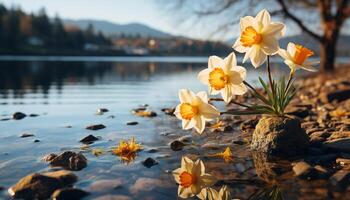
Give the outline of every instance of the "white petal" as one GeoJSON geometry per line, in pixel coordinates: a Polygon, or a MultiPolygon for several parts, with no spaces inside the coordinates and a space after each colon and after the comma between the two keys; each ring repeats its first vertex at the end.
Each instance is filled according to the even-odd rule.
{"type": "Polygon", "coordinates": [[[234,52],[230,53],[224,60],[225,63],[224,72],[227,73],[235,66],[237,65],[236,56],[234,52]]]}
{"type": "Polygon", "coordinates": [[[317,69],[310,65],[302,65],[302,68],[308,71],[315,72],[317,71],[317,69]]]}
{"type": "Polygon", "coordinates": [[[182,119],[182,129],[187,130],[191,129],[192,127],[193,129],[193,123],[191,123],[191,120],[182,119]]]}
{"type": "Polygon", "coordinates": [[[246,78],[246,69],[244,67],[240,66],[236,66],[232,69],[235,71],[239,73],[240,75],[242,80],[245,80],[246,78]]]}
{"type": "Polygon", "coordinates": [[[244,53],[248,51],[249,49],[249,47],[244,47],[241,42],[240,39],[240,37],[238,37],[236,41],[232,47],[233,49],[240,53],[244,53]]]}
{"type": "Polygon", "coordinates": [[[194,184],[189,187],[192,193],[192,194],[196,195],[200,193],[203,188],[201,185],[197,184],[194,184]]]}
{"type": "Polygon", "coordinates": [[[261,64],[265,62],[266,58],[266,54],[261,50],[259,46],[255,45],[252,48],[253,50],[250,55],[250,59],[252,63],[252,65],[256,68],[258,68],[261,64]]]}
{"type": "Polygon", "coordinates": [[[252,48],[251,46],[245,54],[242,62],[243,63],[245,63],[248,59],[248,57],[249,59],[251,54],[254,50],[254,45],[252,48]]]}
{"type": "Polygon", "coordinates": [[[200,113],[204,118],[212,120],[210,119],[217,119],[215,118],[219,117],[220,113],[213,105],[207,104],[201,104],[200,107],[200,113]]]}
{"type": "Polygon", "coordinates": [[[221,92],[222,97],[224,101],[228,104],[231,100],[233,98],[232,87],[230,85],[226,85],[225,88],[222,89],[221,92]]]}
{"type": "Polygon", "coordinates": [[[194,163],[191,159],[185,156],[183,156],[181,160],[181,168],[182,170],[187,172],[191,172],[193,167],[194,163]]]}
{"type": "Polygon", "coordinates": [[[209,94],[212,95],[216,95],[220,93],[220,90],[215,90],[215,88],[209,87],[209,94]]]}
{"type": "Polygon", "coordinates": [[[231,85],[232,84],[238,84],[242,83],[243,80],[241,74],[239,72],[235,71],[230,71],[229,76],[231,85]]]}
{"type": "Polygon", "coordinates": [[[205,118],[199,115],[195,116],[191,119],[195,121],[194,127],[197,132],[197,133],[201,134],[204,131],[205,127],[205,118]]]}
{"type": "Polygon", "coordinates": [[[200,179],[201,184],[205,186],[205,187],[209,187],[213,185],[217,182],[217,179],[213,176],[209,174],[205,174],[201,176],[200,179]]]}
{"type": "Polygon", "coordinates": [[[249,26],[253,26],[254,21],[255,19],[251,16],[247,16],[240,19],[240,25],[241,31],[243,31],[249,26]]]}
{"type": "Polygon", "coordinates": [[[182,198],[186,199],[190,197],[194,196],[194,195],[191,190],[191,187],[186,188],[181,186],[179,186],[178,191],[178,196],[182,198]]]}
{"type": "Polygon", "coordinates": [[[180,183],[180,177],[179,179],[180,174],[184,171],[180,168],[175,169],[172,173],[174,178],[177,183],[180,183]]]}
{"type": "Polygon", "coordinates": [[[210,69],[205,69],[201,71],[200,71],[198,75],[198,79],[201,80],[199,81],[206,85],[210,84],[209,83],[209,77],[210,69]]]}
{"type": "Polygon", "coordinates": [[[198,193],[197,197],[202,200],[206,200],[207,198],[207,188],[203,188],[199,194],[198,193]]]}
{"type": "Polygon", "coordinates": [[[216,190],[212,188],[208,188],[207,195],[209,200],[221,200],[219,194],[216,190]]]}
{"type": "Polygon", "coordinates": [[[265,27],[264,26],[263,33],[265,35],[269,35],[278,39],[278,38],[282,37],[285,33],[285,25],[282,23],[270,23],[270,24],[265,27]]]}
{"type": "Polygon", "coordinates": [[[196,95],[193,92],[187,89],[180,89],[179,92],[179,98],[182,104],[183,103],[191,103],[193,98],[196,95]]]}
{"type": "Polygon", "coordinates": [[[279,49],[279,45],[278,41],[275,37],[267,35],[264,35],[263,38],[263,42],[261,44],[261,50],[265,53],[263,54],[269,55],[273,55],[277,53],[279,49]]]}
{"type": "Polygon", "coordinates": [[[302,64],[305,65],[312,66],[317,65],[321,62],[318,61],[306,61],[302,64]]]}
{"type": "Polygon", "coordinates": [[[292,60],[291,55],[288,53],[289,52],[284,49],[279,49],[278,53],[283,59],[288,60],[292,60]]]}
{"type": "Polygon", "coordinates": [[[255,20],[261,22],[263,26],[266,26],[270,24],[271,18],[270,20],[270,15],[267,10],[264,9],[260,11],[255,18],[255,20]]]}
{"type": "Polygon", "coordinates": [[[199,100],[203,102],[201,103],[208,103],[208,97],[206,92],[203,91],[199,92],[195,95],[201,99],[199,100]]]}
{"type": "Polygon", "coordinates": [[[292,57],[295,53],[295,50],[296,48],[294,43],[290,42],[289,42],[287,46],[287,51],[292,57]]]}
{"type": "Polygon", "coordinates": [[[290,69],[295,70],[299,69],[298,65],[296,65],[293,61],[289,60],[285,60],[284,63],[288,66],[289,66],[290,69]]]}
{"type": "Polygon", "coordinates": [[[208,60],[208,65],[209,69],[217,68],[219,67],[223,67],[225,63],[224,64],[224,60],[217,56],[210,56],[208,60]]]}
{"type": "Polygon", "coordinates": [[[243,83],[242,83],[238,85],[232,85],[231,88],[232,86],[232,91],[233,95],[242,95],[246,93],[248,89],[247,88],[245,84],[243,83]]]}
{"type": "Polygon", "coordinates": [[[180,108],[181,104],[177,105],[174,112],[175,116],[179,119],[182,119],[182,117],[180,113],[180,108]]]}
{"type": "Polygon", "coordinates": [[[219,196],[221,199],[222,200],[229,200],[230,198],[230,193],[226,185],[225,185],[222,187],[221,188],[219,192],[219,196]]]}

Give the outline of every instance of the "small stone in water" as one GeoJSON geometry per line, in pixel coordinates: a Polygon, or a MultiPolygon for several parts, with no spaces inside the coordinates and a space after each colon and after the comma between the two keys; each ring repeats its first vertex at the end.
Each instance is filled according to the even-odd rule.
{"type": "Polygon", "coordinates": [[[106,113],[104,112],[109,112],[109,110],[105,108],[101,108],[97,110],[97,112],[106,113]]]}
{"type": "Polygon", "coordinates": [[[236,140],[232,142],[235,144],[240,145],[244,145],[246,143],[244,141],[240,140],[236,140]]]}
{"type": "Polygon", "coordinates": [[[33,143],[37,143],[41,141],[37,139],[33,141],[35,142],[33,143]]]}
{"type": "Polygon", "coordinates": [[[158,162],[152,158],[148,157],[150,158],[148,158],[142,162],[142,163],[145,167],[150,168],[153,166],[158,164],[158,162]]]}
{"type": "Polygon", "coordinates": [[[72,188],[64,188],[62,189],[56,190],[51,196],[53,200],[65,200],[72,199],[76,200],[81,199],[88,195],[89,195],[89,193],[80,189],[72,188]]]}
{"type": "Polygon", "coordinates": [[[32,137],[35,135],[33,134],[27,133],[24,133],[19,137],[23,138],[32,137]]]}
{"type": "Polygon", "coordinates": [[[70,170],[74,170],[77,171],[82,169],[86,167],[87,165],[87,160],[85,156],[80,153],[76,153],[71,151],[66,151],[56,157],[50,161],[50,165],[55,166],[59,166],[70,170]]]}
{"type": "Polygon", "coordinates": [[[185,145],[184,143],[177,140],[176,140],[172,142],[171,142],[170,146],[173,151],[178,151],[182,150],[185,145]]]}
{"type": "Polygon", "coordinates": [[[20,120],[26,117],[26,114],[25,114],[21,112],[15,112],[13,115],[13,119],[18,120],[20,120]]]}
{"type": "Polygon", "coordinates": [[[96,125],[91,125],[86,127],[86,129],[91,130],[98,130],[106,128],[107,127],[102,124],[98,124],[96,125]]]}
{"type": "Polygon", "coordinates": [[[176,116],[174,114],[175,109],[173,108],[164,108],[162,109],[161,110],[161,111],[168,115],[172,116],[176,116]]]}
{"type": "Polygon", "coordinates": [[[57,155],[53,153],[51,153],[47,155],[42,158],[42,160],[46,162],[50,162],[52,160],[56,157],[57,157],[57,155]]]}
{"type": "Polygon", "coordinates": [[[92,135],[89,135],[80,140],[81,143],[87,144],[91,144],[95,141],[99,140],[100,139],[92,135]]]}
{"type": "Polygon", "coordinates": [[[36,114],[30,114],[29,117],[38,117],[40,115],[36,114]]]}
{"type": "Polygon", "coordinates": [[[126,125],[137,125],[139,123],[135,121],[130,121],[132,122],[127,122],[126,125]]]}

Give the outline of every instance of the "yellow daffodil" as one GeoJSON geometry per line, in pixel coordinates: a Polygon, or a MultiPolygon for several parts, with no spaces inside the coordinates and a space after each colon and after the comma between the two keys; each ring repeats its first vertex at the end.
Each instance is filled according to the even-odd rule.
{"type": "Polygon", "coordinates": [[[198,133],[202,133],[205,127],[205,123],[219,117],[220,113],[216,108],[208,103],[208,98],[206,92],[200,92],[196,94],[189,90],[185,89],[181,89],[179,92],[180,104],[176,108],[174,113],[176,117],[182,120],[182,125],[183,129],[187,130],[193,128],[195,128],[198,133]]]}
{"type": "Polygon", "coordinates": [[[133,138],[131,138],[129,142],[125,140],[121,140],[120,143],[117,148],[113,150],[113,153],[119,156],[122,160],[123,161],[129,162],[135,159],[136,155],[137,152],[141,150],[141,145],[136,143],[135,139],[133,138]]]}
{"type": "Polygon", "coordinates": [[[233,158],[231,150],[228,146],[225,150],[225,151],[215,154],[211,155],[213,157],[218,157],[223,158],[225,162],[229,162],[233,161],[233,158]]]}
{"type": "Polygon", "coordinates": [[[215,95],[220,93],[225,102],[228,103],[230,102],[234,95],[242,95],[246,93],[247,89],[243,82],[246,77],[246,70],[242,67],[237,65],[236,57],[234,53],[232,53],[224,59],[216,56],[210,56],[208,62],[208,68],[201,71],[198,75],[198,79],[204,84],[209,86],[209,94],[215,95]]]}
{"type": "Polygon", "coordinates": [[[290,42],[289,44],[288,42],[287,50],[281,49],[279,51],[279,55],[286,60],[284,60],[284,63],[290,67],[292,73],[296,72],[294,71],[301,68],[310,71],[316,71],[316,69],[312,66],[318,64],[318,62],[313,62],[307,61],[308,58],[314,54],[314,52],[307,48],[303,46],[296,44],[290,42]]]}
{"type": "Polygon", "coordinates": [[[187,198],[192,197],[196,195],[201,198],[205,197],[206,188],[212,186],[217,180],[211,175],[205,172],[205,167],[202,161],[198,159],[197,161],[193,161],[187,157],[182,157],[181,163],[181,167],[173,171],[173,175],[175,180],[179,185],[178,190],[178,196],[182,198],[187,198]]]}
{"type": "Polygon", "coordinates": [[[207,199],[210,200],[230,200],[230,193],[226,185],[222,187],[218,193],[215,189],[211,188],[208,188],[207,193],[207,199]]]}
{"type": "Polygon", "coordinates": [[[241,53],[245,53],[243,63],[249,58],[255,68],[259,67],[266,59],[266,55],[273,55],[277,53],[279,49],[278,41],[284,34],[285,30],[285,26],[283,23],[271,22],[270,15],[266,10],[263,10],[258,13],[256,17],[248,16],[241,18],[240,22],[240,26],[241,32],[240,37],[236,41],[232,48],[241,53]]]}

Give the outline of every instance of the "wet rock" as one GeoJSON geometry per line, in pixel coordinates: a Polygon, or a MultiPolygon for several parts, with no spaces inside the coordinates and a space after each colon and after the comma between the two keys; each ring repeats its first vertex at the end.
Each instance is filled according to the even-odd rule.
{"type": "Polygon", "coordinates": [[[247,143],[242,140],[236,140],[231,143],[239,145],[245,145],[243,144],[247,143]]]}
{"type": "Polygon", "coordinates": [[[21,112],[15,112],[12,117],[14,120],[20,120],[26,117],[26,114],[25,114],[21,112]]]}
{"type": "Polygon", "coordinates": [[[150,158],[148,158],[142,162],[142,163],[145,167],[150,168],[153,166],[158,164],[158,162],[152,158],[148,157],[150,158]]]}
{"type": "Polygon", "coordinates": [[[1,118],[0,121],[6,121],[11,120],[11,118],[1,118]]]}
{"type": "Polygon", "coordinates": [[[257,125],[255,130],[253,134],[251,145],[251,149],[265,153],[269,156],[277,156],[286,157],[298,155],[305,153],[307,150],[309,145],[309,141],[308,137],[305,133],[305,131],[301,128],[299,120],[285,117],[286,118],[276,117],[263,117],[257,125]]]}
{"type": "Polygon", "coordinates": [[[102,114],[108,112],[109,112],[109,110],[105,108],[100,108],[98,109],[97,109],[96,113],[101,115],[102,114]]]}
{"type": "Polygon", "coordinates": [[[178,151],[182,150],[185,145],[184,143],[177,140],[174,141],[170,143],[170,148],[174,151],[178,151]]]}
{"type": "Polygon", "coordinates": [[[323,145],[324,147],[329,149],[333,151],[340,152],[350,152],[350,139],[348,138],[344,138],[346,139],[338,139],[326,142],[323,145]]]}
{"type": "Polygon", "coordinates": [[[91,125],[86,127],[86,129],[91,130],[98,130],[106,128],[107,127],[102,124],[97,124],[95,125],[91,125]]]}
{"type": "Polygon", "coordinates": [[[46,162],[50,162],[52,160],[57,157],[57,155],[53,153],[51,153],[47,155],[42,158],[42,160],[46,162]]]}
{"type": "Polygon", "coordinates": [[[54,200],[78,200],[83,198],[89,195],[89,193],[80,189],[72,188],[62,188],[64,189],[59,189],[54,192],[51,197],[54,200]]]}
{"type": "Polygon", "coordinates": [[[135,121],[129,121],[131,122],[127,122],[126,125],[137,125],[139,123],[135,121]]]}
{"type": "Polygon", "coordinates": [[[321,101],[325,103],[334,101],[335,99],[338,103],[339,102],[346,100],[350,98],[350,89],[345,89],[347,90],[343,90],[327,92],[321,94],[321,101]]]}
{"type": "Polygon", "coordinates": [[[349,185],[350,181],[350,172],[345,170],[340,170],[338,171],[330,177],[330,180],[333,185],[338,185],[336,186],[344,187],[344,188],[349,185]]]}
{"type": "Polygon", "coordinates": [[[34,137],[34,134],[28,133],[24,133],[19,137],[21,138],[34,137]]]}
{"type": "Polygon", "coordinates": [[[192,135],[185,135],[183,136],[182,136],[176,139],[177,140],[181,142],[187,143],[191,143],[192,141],[192,135]]]}
{"type": "Polygon", "coordinates": [[[37,173],[31,174],[23,178],[17,182],[14,186],[10,187],[8,191],[12,198],[19,199],[44,199],[49,198],[54,191],[70,185],[76,182],[77,178],[75,175],[69,172],[61,170],[61,171],[47,173],[41,174],[37,173]]]}
{"type": "Polygon", "coordinates": [[[161,110],[161,111],[168,115],[172,116],[176,116],[174,115],[175,109],[173,108],[164,108],[162,109],[161,110]]]}
{"type": "Polygon", "coordinates": [[[295,116],[300,118],[304,118],[308,116],[309,116],[310,113],[308,108],[304,107],[291,107],[290,109],[286,110],[286,114],[295,116]]]}
{"type": "Polygon", "coordinates": [[[37,143],[41,141],[37,139],[36,139],[35,138],[34,143],[37,143]]]}
{"type": "Polygon", "coordinates": [[[89,135],[85,137],[78,142],[80,142],[86,144],[91,144],[95,141],[99,140],[99,138],[92,135],[89,135]]]}
{"type": "Polygon", "coordinates": [[[134,114],[141,117],[156,117],[157,115],[157,113],[153,111],[150,111],[142,109],[135,109],[131,112],[134,114]]]}
{"type": "Polygon", "coordinates": [[[69,151],[66,151],[59,155],[54,158],[50,161],[50,165],[54,166],[58,166],[62,167],[66,169],[77,171],[82,169],[86,167],[87,165],[87,160],[84,155],[80,154],[82,153],[77,153],[69,151]]]}
{"type": "Polygon", "coordinates": [[[40,115],[36,114],[30,114],[29,117],[38,117],[40,115]]]}
{"type": "Polygon", "coordinates": [[[1,186],[0,187],[0,191],[1,191],[5,189],[5,187],[1,186]]]}
{"type": "Polygon", "coordinates": [[[249,130],[250,129],[254,129],[258,123],[260,121],[257,119],[251,119],[247,120],[241,123],[240,125],[240,129],[243,131],[249,130]]]}
{"type": "Polygon", "coordinates": [[[350,159],[341,158],[337,158],[336,160],[336,164],[337,163],[341,165],[350,165],[350,159]]]}
{"type": "Polygon", "coordinates": [[[326,178],[328,173],[326,169],[319,165],[313,167],[307,163],[303,161],[297,163],[293,166],[293,170],[296,176],[300,178],[307,179],[326,178]]]}

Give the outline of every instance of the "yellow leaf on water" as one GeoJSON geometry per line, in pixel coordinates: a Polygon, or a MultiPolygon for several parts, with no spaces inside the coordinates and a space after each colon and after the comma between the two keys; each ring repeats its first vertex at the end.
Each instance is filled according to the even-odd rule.
{"type": "Polygon", "coordinates": [[[92,153],[94,156],[99,156],[103,154],[104,154],[104,150],[100,148],[96,148],[98,149],[94,149],[93,148],[92,153]]]}
{"type": "Polygon", "coordinates": [[[225,162],[229,162],[233,161],[233,158],[231,150],[228,146],[225,150],[225,151],[215,154],[209,156],[216,157],[218,157],[223,158],[225,162]]]}

